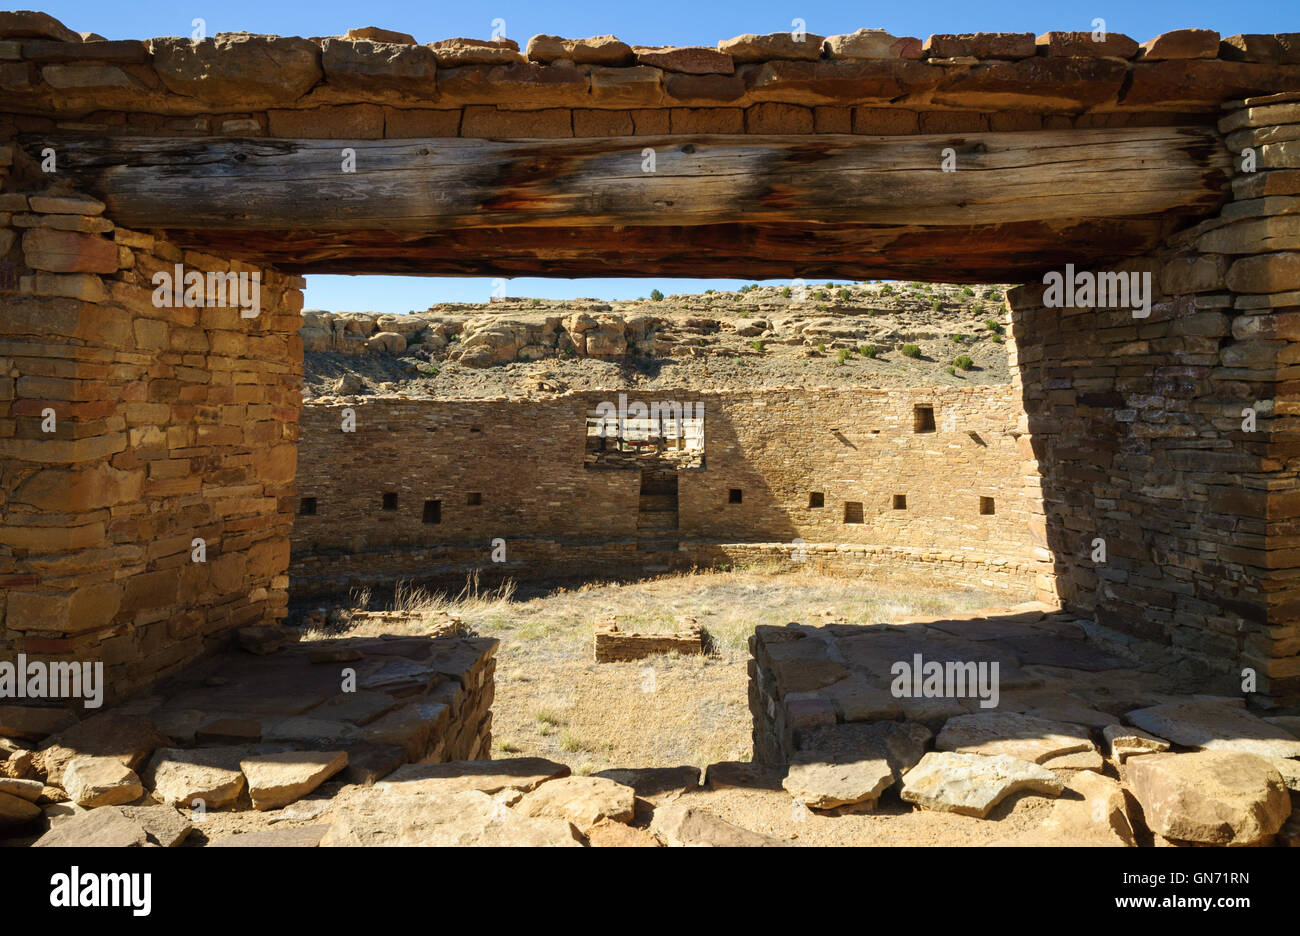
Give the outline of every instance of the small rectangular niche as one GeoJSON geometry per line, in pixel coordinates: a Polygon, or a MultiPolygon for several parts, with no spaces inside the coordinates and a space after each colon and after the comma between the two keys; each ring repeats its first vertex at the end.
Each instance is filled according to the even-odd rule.
{"type": "Polygon", "coordinates": [[[442,505],[440,500],[425,500],[423,509],[422,522],[426,524],[437,524],[441,522],[441,507],[442,505]]]}
{"type": "Polygon", "coordinates": [[[307,516],[316,515],[317,511],[317,499],[314,497],[304,497],[300,499],[299,510],[299,515],[307,516]]]}
{"type": "Polygon", "coordinates": [[[743,493],[742,489],[729,489],[729,493],[728,502],[731,504],[741,504],[743,500],[743,493]]]}
{"type": "Polygon", "coordinates": [[[482,494],[479,492],[468,493],[466,502],[468,506],[480,506],[482,503],[482,494]]]}
{"type": "Polygon", "coordinates": [[[821,508],[825,505],[823,492],[810,492],[808,507],[811,508],[821,508]]]}
{"type": "Polygon", "coordinates": [[[923,405],[919,404],[914,406],[914,432],[919,433],[936,432],[936,427],[934,413],[934,407],[931,405],[923,405]]]}
{"type": "Polygon", "coordinates": [[[387,492],[382,495],[382,509],[385,511],[396,511],[398,507],[398,496],[396,492],[387,492]]]}
{"type": "Polygon", "coordinates": [[[896,510],[907,510],[907,500],[905,494],[896,494],[892,496],[892,507],[896,510]]]}
{"type": "Polygon", "coordinates": [[[860,502],[844,502],[844,523],[849,523],[860,524],[864,522],[863,504],[860,502]]]}
{"type": "Polygon", "coordinates": [[[995,512],[995,501],[993,497],[980,496],[979,501],[979,513],[982,515],[993,515],[995,512]]]}

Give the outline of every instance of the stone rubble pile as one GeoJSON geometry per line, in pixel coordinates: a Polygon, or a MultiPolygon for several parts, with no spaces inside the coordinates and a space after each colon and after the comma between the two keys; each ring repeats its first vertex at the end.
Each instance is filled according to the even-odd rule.
{"type": "Polygon", "coordinates": [[[0,839],[33,840],[40,845],[94,842],[177,844],[188,834],[192,817],[216,810],[281,811],[329,783],[369,785],[409,764],[433,765],[485,757],[490,750],[496,640],[484,638],[383,636],[294,643],[269,653],[259,644],[252,653],[228,652],[202,661],[143,696],[78,721],[70,711],[0,705],[0,839]]]}
{"type": "Polygon", "coordinates": [[[750,691],[756,761],[779,773],[783,787],[797,803],[816,811],[875,811],[884,795],[918,807],[996,821],[1008,814],[998,806],[1016,794],[1055,798],[1046,819],[1030,832],[1008,838],[1014,844],[1183,845],[1300,844],[1287,822],[1300,805],[1300,740],[1293,715],[1259,718],[1240,698],[1179,693],[1162,675],[1162,664],[1125,660],[1104,651],[1085,638],[1086,625],[1046,606],[1027,604],[996,613],[904,624],[759,627],[751,638],[750,691]],[[997,706],[984,707],[975,691],[912,697],[894,667],[900,662],[913,666],[916,655],[943,663],[997,664],[1001,675],[997,706]]]}

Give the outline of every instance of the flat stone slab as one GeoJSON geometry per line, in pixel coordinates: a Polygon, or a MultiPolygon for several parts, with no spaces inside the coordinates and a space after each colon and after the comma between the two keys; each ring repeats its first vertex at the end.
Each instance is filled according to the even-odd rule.
{"type": "Polygon", "coordinates": [[[249,795],[255,810],[274,809],[288,804],[312,792],[330,777],[344,769],[347,764],[347,753],[343,751],[290,751],[243,758],[239,765],[247,780],[249,795]]]}
{"type": "Polygon", "coordinates": [[[174,806],[163,804],[145,806],[123,806],[119,808],[124,816],[142,827],[150,841],[162,847],[175,847],[181,844],[193,829],[192,823],[174,806]]]}
{"type": "Polygon", "coordinates": [[[526,817],[486,793],[471,788],[454,792],[413,794],[381,791],[377,785],[366,794],[334,809],[332,825],[320,843],[326,847],[353,846],[548,846],[581,847],[578,831],[565,819],[526,817]]]}
{"type": "Polygon", "coordinates": [[[1048,635],[1035,635],[1000,639],[999,643],[1006,646],[1016,654],[1023,665],[1048,665],[1094,672],[1116,669],[1134,669],[1133,663],[1103,651],[1086,642],[1048,635]]]}
{"type": "Polygon", "coordinates": [[[1135,755],[1162,752],[1169,749],[1170,743],[1166,740],[1144,731],[1138,728],[1120,725],[1110,725],[1103,728],[1103,736],[1109,748],[1110,755],[1122,764],[1128,757],[1135,755]]]}
{"type": "Polygon", "coordinates": [[[1154,706],[1129,712],[1125,717],[1132,724],[1178,745],[1206,750],[1225,750],[1251,753],[1266,757],[1300,757],[1300,741],[1286,731],[1251,714],[1241,707],[1204,702],[1189,702],[1154,706]]]}
{"type": "Polygon", "coordinates": [[[800,739],[800,752],[820,755],[826,758],[857,759],[881,759],[887,762],[896,777],[901,777],[922,758],[933,735],[927,727],[915,722],[875,722],[842,724],[812,730],[800,739]]]}
{"type": "Polygon", "coordinates": [[[400,767],[381,782],[375,785],[375,789],[383,793],[400,794],[447,794],[464,791],[475,791],[487,794],[509,789],[528,793],[547,781],[569,776],[570,767],[541,758],[514,758],[488,761],[461,761],[433,764],[410,764],[400,767]]]}
{"type": "Polygon", "coordinates": [[[525,816],[537,818],[555,818],[568,820],[584,834],[603,819],[627,824],[634,819],[636,794],[632,788],[608,779],[594,776],[570,776],[549,781],[523,796],[512,808],[525,816]]]}
{"type": "Polygon", "coordinates": [[[1228,750],[1211,750],[1188,753],[1156,753],[1134,758],[1126,765],[1125,784],[1141,806],[1147,826],[1154,832],[1169,839],[1219,845],[1249,845],[1263,842],[1283,826],[1291,812],[1290,794],[1270,760],[1251,753],[1228,750]]]}
{"type": "Polygon", "coordinates": [[[52,734],[68,729],[77,723],[77,717],[70,709],[9,704],[0,705],[0,736],[33,740],[41,740],[52,734]]]}
{"type": "Polygon", "coordinates": [[[1120,719],[1111,714],[1079,705],[1080,706],[1053,706],[1029,709],[1023,714],[1044,720],[1084,726],[1090,728],[1103,728],[1107,726],[1116,726],[1120,724],[1120,719]]]}
{"type": "Polygon", "coordinates": [[[846,805],[874,806],[879,797],[895,780],[895,774],[888,762],[883,759],[855,759],[842,755],[828,755],[817,752],[796,752],[781,786],[797,801],[810,809],[827,810],[846,805]]]}
{"type": "Polygon", "coordinates": [[[34,803],[40,798],[45,786],[40,780],[19,778],[0,777],[0,792],[27,800],[34,803]]]}
{"type": "Polygon", "coordinates": [[[114,757],[125,766],[134,770],[142,764],[156,748],[167,743],[150,719],[140,716],[121,715],[110,711],[93,716],[48,739],[35,757],[47,774],[48,782],[61,786],[64,770],[69,762],[80,756],[114,757]]]}
{"type": "Polygon", "coordinates": [[[654,797],[666,794],[682,792],[699,789],[701,773],[699,767],[689,766],[665,768],[613,768],[598,772],[595,776],[603,777],[632,787],[640,797],[654,797]]]}
{"type": "Polygon", "coordinates": [[[903,800],[930,809],[983,818],[1000,802],[1009,795],[1023,791],[1049,796],[1060,795],[1064,784],[1055,774],[1036,764],[1005,755],[988,756],[977,754],[946,752],[929,752],[905,777],[900,795],[903,800]]]}
{"type": "Polygon", "coordinates": [[[41,817],[43,812],[41,808],[28,799],[0,791],[0,835],[18,831],[33,823],[41,817]]]}
{"type": "Polygon", "coordinates": [[[156,752],[145,774],[145,782],[158,798],[167,804],[178,804],[188,809],[196,799],[202,801],[205,809],[220,809],[234,804],[244,790],[246,781],[239,763],[246,749],[234,747],[192,749],[164,748],[156,752]]]}
{"type": "Polygon", "coordinates": [[[731,761],[709,764],[705,771],[705,784],[711,789],[717,790],[730,788],[747,789],[780,790],[787,768],[761,764],[752,762],[731,761]]]}
{"type": "Polygon", "coordinates": [[[82,756],[75,758],[68,763],[64,771],[63,786],[71,800],[82,806],[95,807],[133,803],[144,795],[143,785],[135,772],[113,757],[82,756]]]}
{"type": "Polygon", "coordinates": [[[147,841],[146,831],[140,824],[130,819],[122,812],[121,807],[108,806],[87,811],[69,818],[52,828],[32,844],[37,847],[136,847],[145,845],[147,841]]]}
{"type": "Polygon", "coordinates": [[[700,807],[678,800],[655,809],[651,829],[670,846],[721,847],[777,847],[789,844],[782,840],[745,829],[728,822],[700,807]]]}
{"type": "Polygon", "coordinates": [[[1037,763],[1065,754],[1095,750],[1091,741],[1081,726],[1046,720],[1016,713],[991,712],[958,716],[949,720],[938,735],[935,745],[937,750],[971,754],[1002,755],[1037,763]]]}
{"type": "Polygon", "coordinates": [[[328,823],[290,828],[261,830],[242,834],[226,836],[208,842],[205,847],[318,847],[330,827],[328,823]]]}

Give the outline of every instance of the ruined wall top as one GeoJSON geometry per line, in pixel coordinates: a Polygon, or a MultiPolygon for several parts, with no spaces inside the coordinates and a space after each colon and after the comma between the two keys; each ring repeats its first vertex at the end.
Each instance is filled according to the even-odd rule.
{"type": "Polygon", "coordinates": [[[535,35],[521,51],[514,40],[449,39],[420,45],[409,35],[371,27],[351,30],[343,37],[296,38],[222,32],[213,37],[109,41],[90,33],[78,34],[44,13],[0,11],[0,109],[15,114],[68,118],[107,110],[168,116],[357,103],[452,109],[473,105],[498,105],[520,110],[571,108],[622,110],[670,108],[738,108],[766,102],[931,111],[1024,111],[1040,114],[1104,114],[1112,125],[1126,114],[1134,124],[1161,122],[1161,117],[1214,119],[1225,101],[1300,87],[1300,33],[1221,36],[1212,30],[1184,29],[1166,33],[1141,44],[1122,34],[1085,32],[936,34],[923,41],[871,29],[829,37],[784,33],[736,36],[712,47],[635,47],[610,36],[577,39],[535,35]]]}

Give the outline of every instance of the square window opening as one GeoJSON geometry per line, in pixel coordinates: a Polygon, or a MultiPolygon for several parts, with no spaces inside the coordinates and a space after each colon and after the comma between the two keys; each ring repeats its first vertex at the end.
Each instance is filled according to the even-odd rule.
{"type": "Polygon", "coordinates": [[[314,497],[304,497],[300,499],[299,514],[305,516],[316,515],[317,511],[317,499],[314,497]]]}
{"type": "Polygon", "coordinates": [[[426,524],[437,524],[441,522],[441,500],[426,500],[424,503],[422,522],[426,524]]]}
{"type": "Polygon", "coordinates": [[[844,522],[849,523],[860,524],[864,522],[863,504],[860,502],[845,502],[844,507],[844,522]]]}
{"type": "Polygon", "coordinates": [[[979,513],[982,515],[993,515],[995,512],[995,502],[993,497],[987,497],[981,496],[979,499],[979,513]]]}
{"type": "Polygon", "coordinates": [[[742,489],[730,489],[728,502],[732,504],[740,504],[743,500],[743,493],[742,489]]]}
{"type": "Polygon", "coordinates": [[[466,502],[468,506],[480,506],[482,503],[482,494],[479,492],[468,493],[466,502]]]}
{"type": "Polygon", "coordinates": [[[907,510],[907,500],[905,494],[895,494],[892,498],[892,507],[896,510],[907,510]]]}
{"type": "Polygon", "coordinates": [[[398,496],[396,492],[385,492],[382,498],[382,509],[386,511],[396,511],[398,506],[398,496]]]}
{"type": "Polygon", "coordinates": [[[918,433],[935,432],[936,428],[934,413],[934,407],[931,405],[914,405],[914,432],[918,433]]]}
{"type": "Polygon", "coordinates": [[[820,508],[824,507],[824,492],[810,492],[809,497],[809,508],[820,508]]]}

